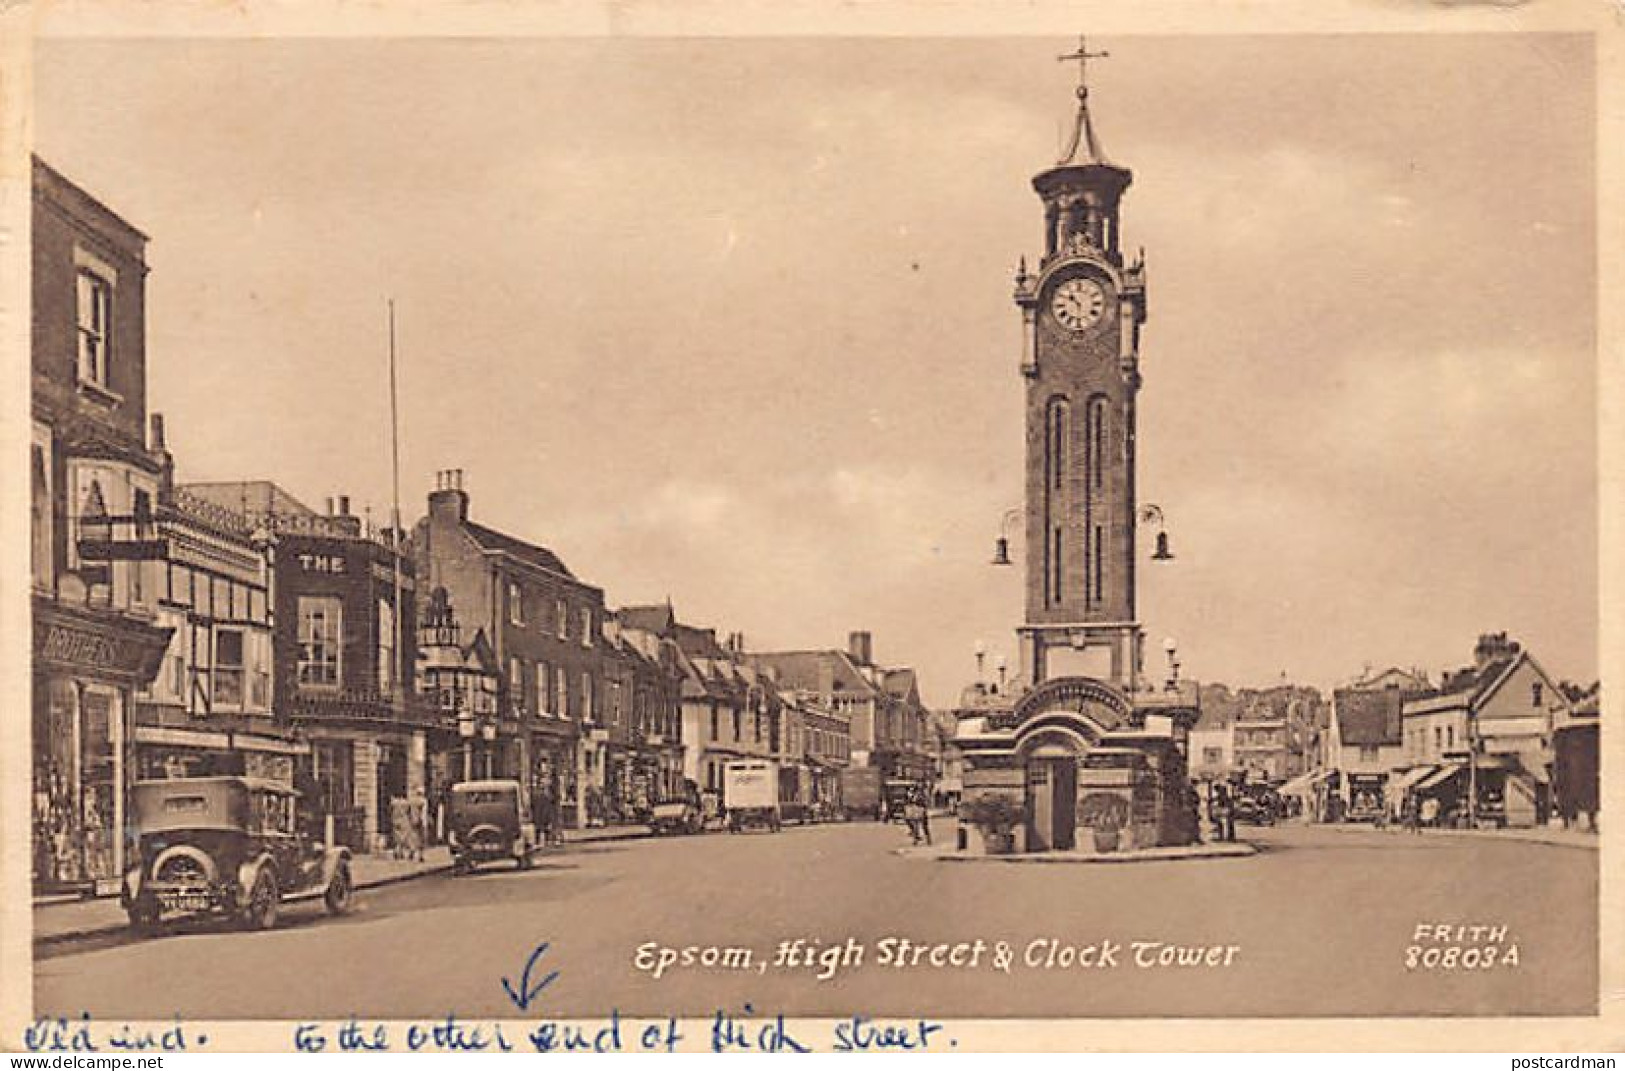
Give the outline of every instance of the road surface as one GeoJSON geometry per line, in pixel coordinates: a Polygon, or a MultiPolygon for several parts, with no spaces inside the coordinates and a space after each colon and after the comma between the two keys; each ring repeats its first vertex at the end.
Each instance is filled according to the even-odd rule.
{"type": "Polygon", "coordinates": [[[331,920],[309,907],[290,911],[274,933],[241,933],[209,925],[142,940],[122,937],[49,949],[36,967],[36,1007],[41,1014],[92,1014],[99,1019],[427,1019],[452,1013],[467,1018],[711,1015],[718,1010],[799,1016],[1080,1017],[1483,1015],[1595,1014],[1598,852],[1408,832],[1295,827],[1241,831],[1263,849],[1257,857],[1104,865],[950,864],[893,854],[907,839],[900,827],[867,823],[571,846],[526,873],[495,870],[464,878],[438,876],[365,892],[354,916],[331,920]],[[862,950],[820,980],[817,954],[849,942],[862,950]],[[1479,932],[1417,940],[1420,927],[1484,926],[1479,932]],[[810,955],[776,963],[780,943],[800,940],[810,955]],[[1014,953],[1007,971],[994,962],[1000,941],[1014,953]],[[665,948],[680,960],[655,977],[665,948]],[[507,989],[529,998],[523,1015],[507,989]],[[698,962],[681,966],[683,948],[698,962]]]}

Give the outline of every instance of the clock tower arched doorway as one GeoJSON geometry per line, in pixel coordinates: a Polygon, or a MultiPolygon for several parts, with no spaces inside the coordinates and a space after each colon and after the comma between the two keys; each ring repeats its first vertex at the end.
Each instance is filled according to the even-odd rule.
{"type": "Polygon", "coordinates": [[[1048,743],[1040,746],[1027,755],[1025,768],[1028,822],[1027,843],[1029,851],[1068,851],[1076,848],[1078,756],[1072,749],[1060,744],[1048,743]]]}

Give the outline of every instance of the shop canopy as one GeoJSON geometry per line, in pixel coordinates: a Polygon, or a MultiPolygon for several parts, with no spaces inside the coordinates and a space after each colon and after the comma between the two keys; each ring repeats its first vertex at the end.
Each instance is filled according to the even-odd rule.
{"type": "Polygon", "coordinates": [[[1459,763],[1450,763],[1439,767],[1415,785],[1414,790],[1419,794],[1434,792],[1442,788],[1465,769],[1464,765],[1459,763]]]}
{"type": "Polygon", "coordinates": [[[1279,794],[1285,796],[1306,796],[1311,794],[1317,786],[1332,777],[1332,771],[1326,770],[1318,770],[1306,773],[1285,782],[1278,790],[1279,794]]]}
{"type": "Polygon", "coordinates": [[[1389,787],[1391,793],[1403,793],[1410,790],[1423,780],[1438,772],[1440,768],[1433,765],[1423,765],[1408,770],[1390,782],[1389,787]]]}

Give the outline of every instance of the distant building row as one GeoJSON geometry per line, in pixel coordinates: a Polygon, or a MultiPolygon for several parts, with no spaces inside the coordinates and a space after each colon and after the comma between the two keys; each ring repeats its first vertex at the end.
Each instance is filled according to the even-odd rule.
{"type": "Polygon", "coordinates": [[[1594,824],[1597,809],[1600,686],[1581,687],[1553,679],[1531,653],[1503,632],[1480,635],[1471,665],[1448,673],[1436,687],[1422,671],[1393,668],[1366,676],[1334,691],[1329,705],[1314,690],[1288,687],[1230,694],[1221,687],[1203,687],[1203,718],[1189,738],[1193,772],[1210,778],[1236,774],[1268,781],[1302,802],[1308,817],[1327,821],[1399,819],[1409,807],[1436,824],[1488,823],[1530,827],[1557,818],[1594,824]]]}

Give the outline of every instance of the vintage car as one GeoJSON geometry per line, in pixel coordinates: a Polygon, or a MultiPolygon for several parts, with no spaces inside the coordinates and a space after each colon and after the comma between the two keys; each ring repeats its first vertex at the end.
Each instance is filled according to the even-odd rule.
{"type": "Polygon", "coordinates": [[[458,783],[451,786],[448,811],[448,837],[452,851],[455,873],[468,873],[481,863],[498,859],[513,859],[519,869],[530,869],[537,844],[536,828],[524,808],[524,797],[518,782],[511,780],[485,780],[458,783]]]}
{"type": "Polygon", "coordinates": [[[132,809],[137,836],[135,863],[125,875],[121,900],[133,928],[146,929],[170,915],[216,915],[231,918],[252,929],[270,929],[276,925],[283,902],[321,899],[331,914],[343,914],[353,906],[354,890],[349,849],[321,844],[301,832],[297,811],[298,792],[286,784],[238,775],[142,781],[133,786],[132,809]]]}
{"type": "Polygon", "coordinates": [[[705,822],[700,795],[694,782],[687,781],[681,794],[673,799],[649,805],[640,816],[640,820],[647,824],[655,835],[678,834],[693,834],[703,831],[705,822]]]}
{"type": "Polygon", "coordinates": [[[1255,825],[1274,825],[1283,812],[1281,797],[1272,789],[1265,785],[1242,785],[1236,790],[1233,803],[1235,821],[1255,825]]]}

